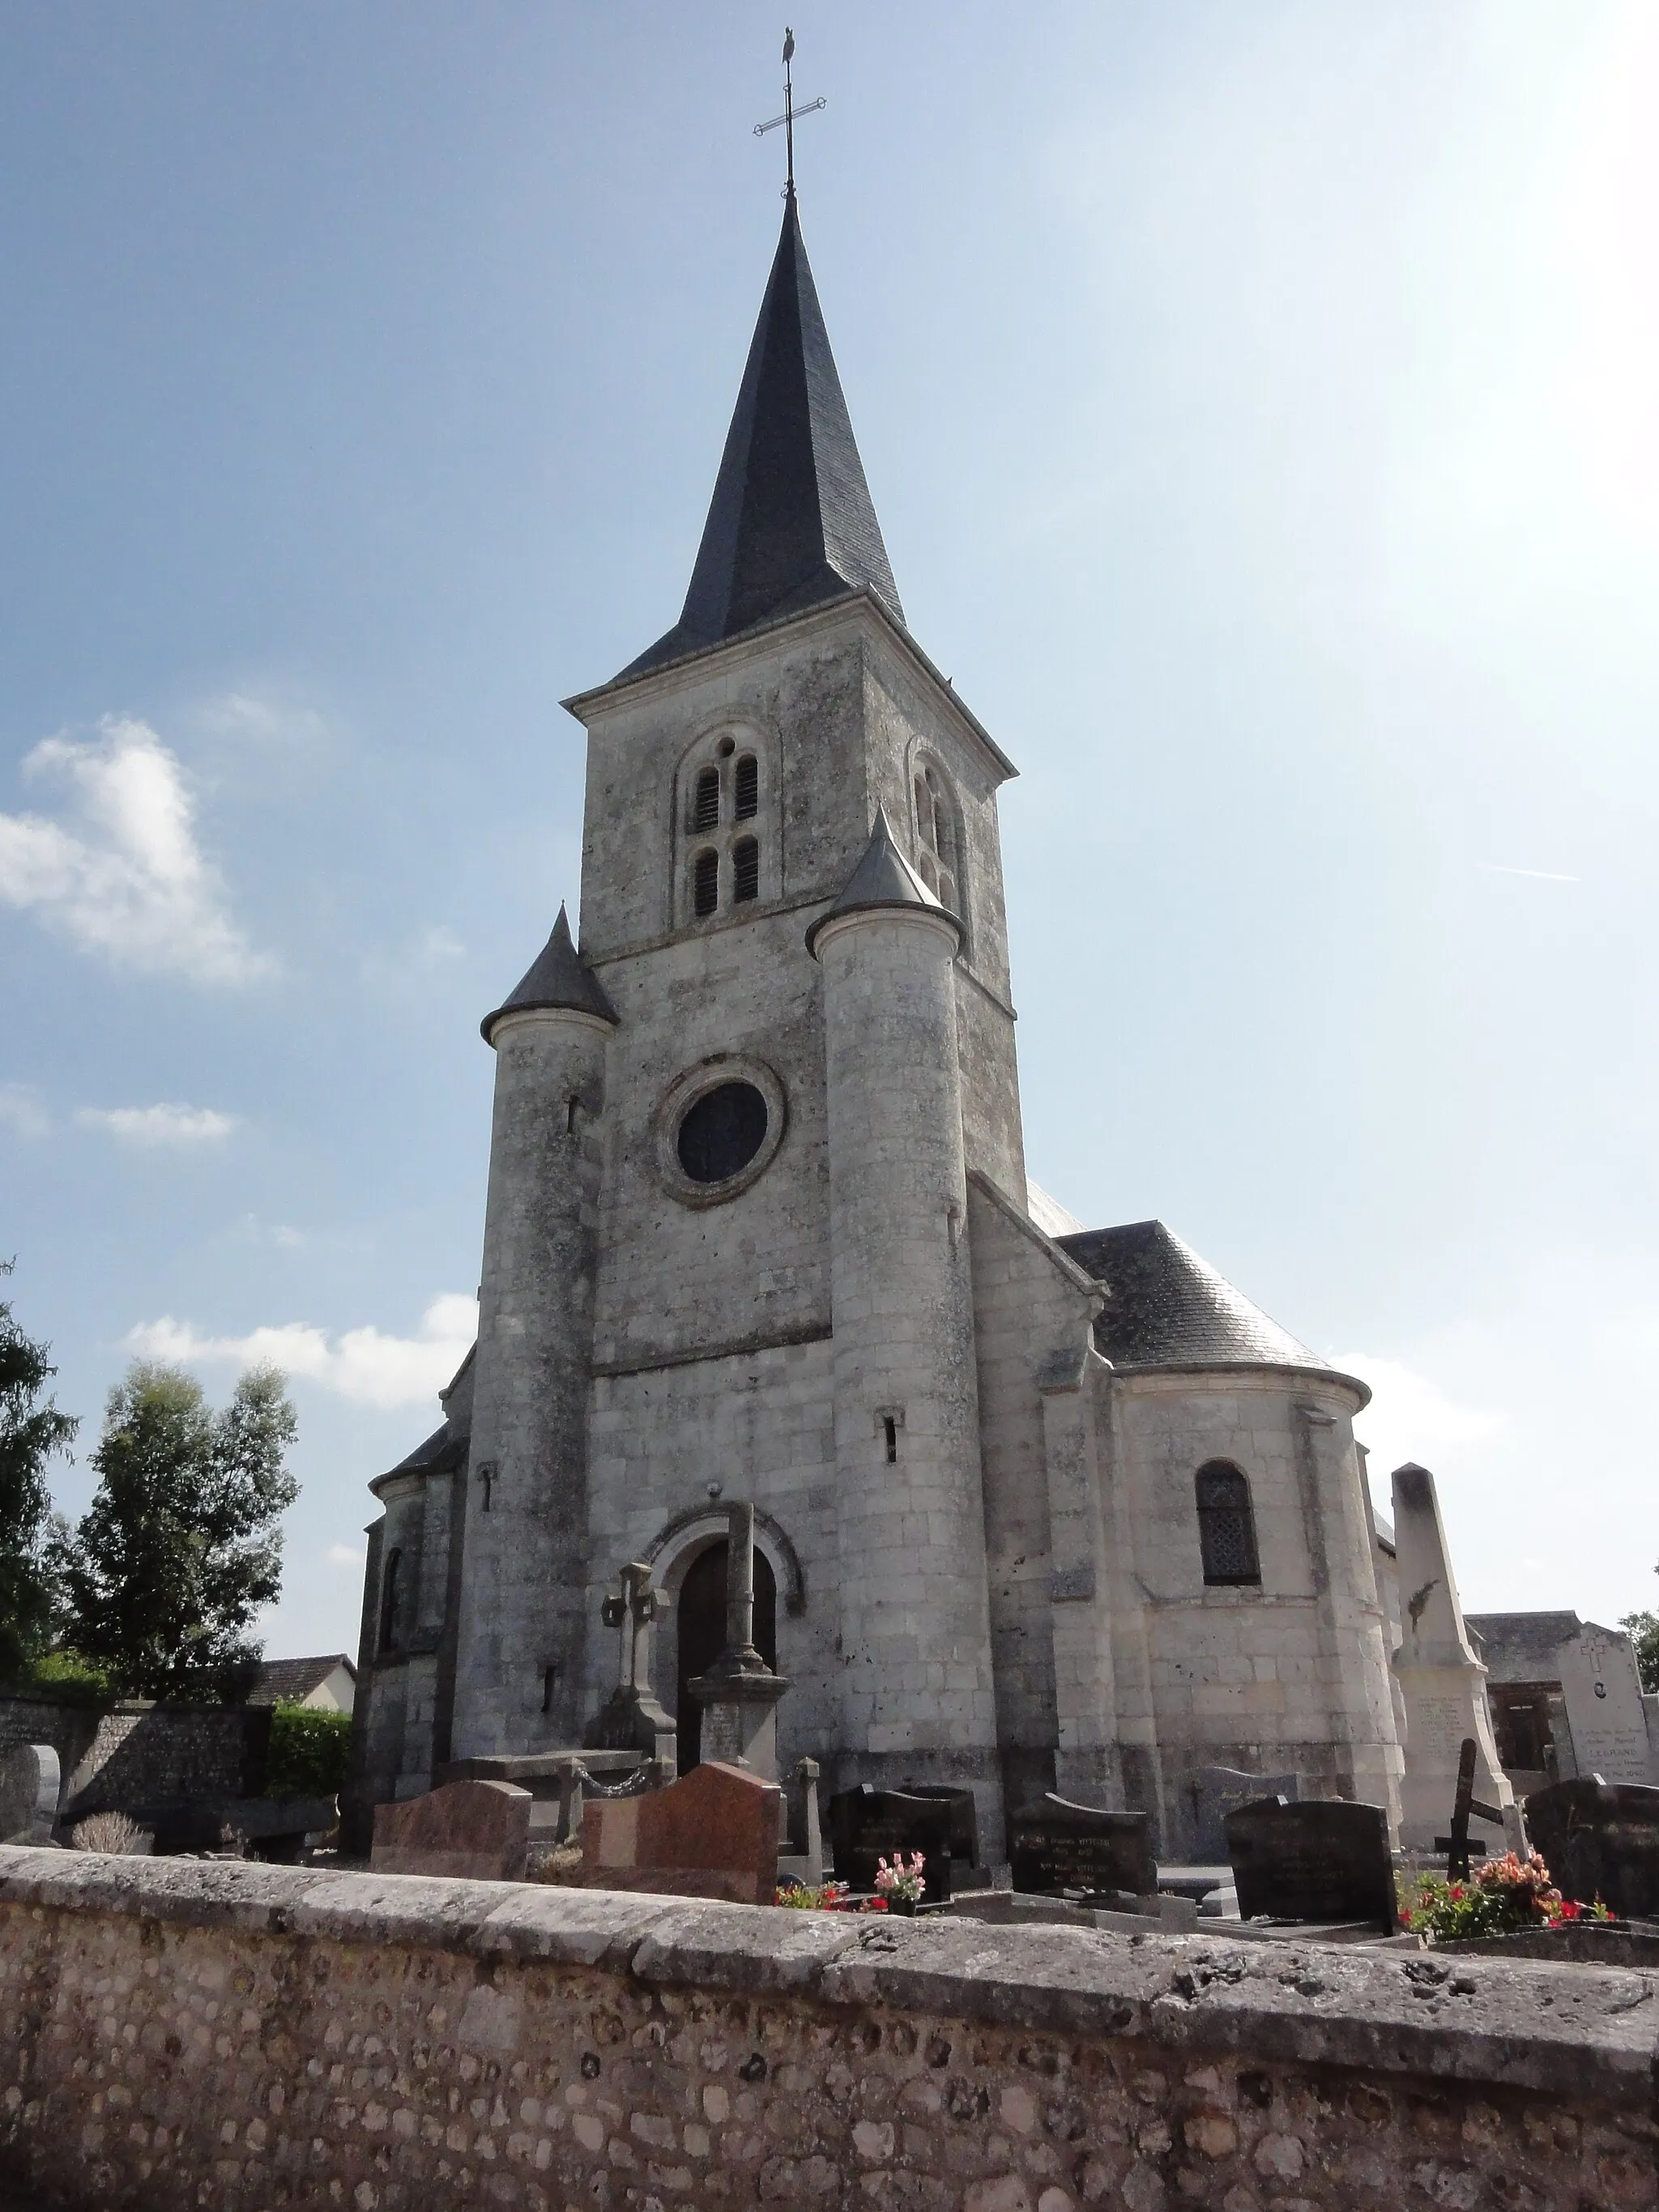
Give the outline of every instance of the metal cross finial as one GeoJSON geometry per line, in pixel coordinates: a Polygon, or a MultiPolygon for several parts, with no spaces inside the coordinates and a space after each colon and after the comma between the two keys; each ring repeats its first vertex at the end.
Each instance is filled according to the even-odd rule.
{"type": "Polygon", "coordinates": [[[754,126],[754,136],[762,137],[781,125],[786,129],[787,179],[784,197],[793,200],[795,194],[793,143],[793,128],[797,114],[803,116],[824,109],[827,102],[822,96],[796,109],[793,99],[792,64],[795,48],[794,34],[792,28],[787,27],[782,57],[785,70],[785,108],[782,113],[764,123],[754,126]]]}

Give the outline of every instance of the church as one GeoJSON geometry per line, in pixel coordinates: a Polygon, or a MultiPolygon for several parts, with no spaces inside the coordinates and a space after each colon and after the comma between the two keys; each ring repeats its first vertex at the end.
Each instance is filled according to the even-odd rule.
{"type": "Polygon", "coordinates": [[[364,1601],[355,1796],[359,1807],[422,1793],[450,1763],[581,1746],[617,1680],[606,1599],[625,1563],[644,1563],[656,1593],[649,1674],[692,1765],[702,1716],[688,1692],[724,1644],[729,1508],[754,1508],[754,1644],[788,1686],[775,1712],[779,1771],[812,1757],[826,1785],[969,1787],[989,1858],[1010,1808],[1049,1790],[1088,1804],[1148,1810],[1164,1857],[1194,1849],[1198,1775],[1211,1765],[1301,1776],[1303,1790],[1399,1807],[1401,1763],[1377,1538],[1352,1420],[1370,1394],[1273,1322],[1160,1221],[1087,1229],[1026,1178],[1000,843],[998,795],[1017,769],[908,629],[819,307],[793,186],[680,619],[617,676],[564,702],[588,734],[579,945],[562,909],[546,946],[482,1026],[496,1068],[477,1338],[428,1440],[377,1480],[364,1601]]]}

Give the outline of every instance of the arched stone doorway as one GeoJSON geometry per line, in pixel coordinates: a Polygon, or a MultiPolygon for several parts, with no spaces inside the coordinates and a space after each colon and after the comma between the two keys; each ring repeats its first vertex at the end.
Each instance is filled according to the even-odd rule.
{"type": "MultiPolygon", "coordinates": [[[[726,1647],[726,1541],[720,1538],[698,1554],[682,1578],[677,1601],[677,1685],[678,1769],[683,1776],[699,1763],[702,1710],[687,1692],[687,1681],[708,1671],[726,1647]]],[[[757,1545],[754,1553],[754,1642],[769,1668],[776,1668],[776,1583],[772,1565],[757,1545]]]]}

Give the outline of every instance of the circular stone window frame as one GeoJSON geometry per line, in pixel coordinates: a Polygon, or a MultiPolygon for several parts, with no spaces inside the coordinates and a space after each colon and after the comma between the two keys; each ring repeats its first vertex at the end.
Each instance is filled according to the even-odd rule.
{"type": "Polygon", "coordinates": [[[787,1094],[781,1079],[766,1062],[743,1055],[724,1054],[707,1060],[679,1076],[660,1099],[653,1115],[655,1162],[659,1180],[669,1195],[684,1206],[700,1210],[729,1201],[750,1188],[768,1169],[783,1141],[788,1124],[787,1094]],[[716,1183],[699,1182],[687,1175],[678,1156],[678,1133],[686,1113],[702,1097],[728,1083],[748,1083],[762,1094],[767,1111],[767,1131],[754,1157],[735,1174],[716,1183]]]}

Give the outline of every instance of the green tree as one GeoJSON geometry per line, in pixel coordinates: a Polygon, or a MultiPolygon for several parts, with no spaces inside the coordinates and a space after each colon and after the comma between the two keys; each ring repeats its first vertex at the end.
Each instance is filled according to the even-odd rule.
{"type": "Polygon", "coordinates": [[[1631,1636],[1643,1691],[1659,1693],[1659,1613],[1645,1611],[1634,1613],[1621,1619],[1618,1624],[1631,1636]]]}
{"type": "Polygon", "coordinates": [[[64,1638],[86,1658],[104,1667],[126,1693],[147,1696],[230,1696],[259,1657],[260,1645],[246,1632],[255,1614],[280,1594],[282,1550],[279,1517],[299,1491],[283,1462],[296,1422],[279,1371],[264,1367],[244,1375],[224,1410],[214,1413],[196,1378],[175,1366],[137,1362],[110,1395],[101,1439],[90,1462],[100,1479],[91,1505],[73,1533],[55,1547],[64,1595],[64,1638]]]}
{"type": "MultiPolygon", "coordinates": [[[[49,1640],[54,1598],[49,1530],[52,1505],[44,1475],[46,1463],[74,1437],[79,1424],[40,1395],[46,1382],[58,1371],[48,1358],[49,1346],[32,1340],[17,1326],[9,1304],[0,1300],[0,1681],[27,1675],[49,1640]]],[[[0,1263],[0,1275],[10,1275],[12,1262],[0,1263]]]]}

